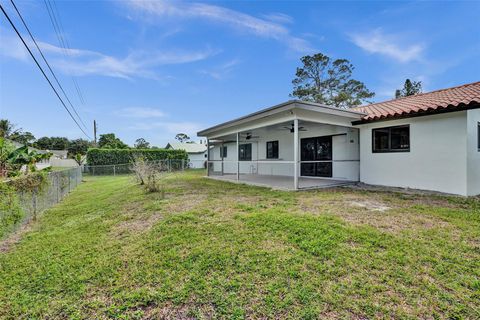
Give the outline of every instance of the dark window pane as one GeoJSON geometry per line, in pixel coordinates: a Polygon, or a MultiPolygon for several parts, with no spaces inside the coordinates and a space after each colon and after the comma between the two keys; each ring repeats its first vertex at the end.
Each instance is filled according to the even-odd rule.
{"type": "Polygon", "coordinates": [[[409,149],[410,145],[409,142],[409,127],[393,127],[395,128],[391,128],[390,135],[391,133],[391,147],[389,147],[393,150],[402,150],[409,149]]]}
{"type": "Polygon", "coordinates": [[[331,149],[332,144],[332,140],[331,136],[329,137],[320,137],[316,139],[316,159],[314,160],[331,160],[332,158],[332,147],[331,149]]]}
{"type": "Polygon", "coordinates": [[[271,141],[267,142],[267,159],[274,159],[278,158],[278,141],[271,141]]]}
{"type": "Polygon", "coordinates": [[[315,160],[315,138],[307,138],[301,140],[301,161],[311,161],[315,160]]]}
{"type": "Polygon", "coordinates": [[[228,157],[227,156],[227,146],[222,146],[220,149],[220,156],[224,158],[228,157]]]}
{"type": "Polygon", "coordinates": [[[315,176],[316,171],[315,170],[315,163],[302,163],[301,166],[301,175],[304,176],[315,176]]]}
{"type": "Polygon", "coordinates": [[[316,163],[316,176],[323,177],[332,177],[332,162],[319,162],[321,163],[316,163]]]}
{"type": "Polygon", "coordinates": [[[478,124],[478,129],[477,133],[478,135],[477,139],[478,149],[480,152],[480,121],[478,124]]]}
{"type": "Polygon", "coordinates": [[[395,127],[381,128],[372,130],[373,140],[373,152],[386,152],[405,151],[409,151],[410,147],[410,137],[409,126],[397,126],[395,127]]]}
{"type": "Polygon", "coordinates": [[[252,153],[252,148],[251,144],[243,144],[239,145],[239,160],[246,161],[251,161],[252,153]]]}
{"type": "Polygon", "coordinates": [[[374,140],[374,150],[377,151],[387,151],[389,148],[389,129],[387,128],[385,129],[375,129],[373,130],[374,140]]]}

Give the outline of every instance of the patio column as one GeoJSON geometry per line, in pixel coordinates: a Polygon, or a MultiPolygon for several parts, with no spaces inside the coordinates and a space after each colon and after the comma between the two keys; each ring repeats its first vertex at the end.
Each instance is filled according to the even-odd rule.
{"type": "Polygon", "coordinates": [[[207,137],[207,176],[209,176],[210,170],[210,162],[209,164],[210,156],[210,147],[209,140],[207,137]]]}
{"type": "Polygon", "coordinates": [[[298,131],[299,133],[298,126],[298,119],[294,119],[294,138],[293,136],[294,142],[293,144],[294,148],[294,190],[298,190],[298,158],[299,160],[298,153],[298,131]]]}
{"type": "Polygon", "coordinates": [[[223,177],[224,173],[224,143],[222,139],[221,150],[221,174],[223,177]]]}
{"type": "Polygon", "coordinates": [[[237,155],[237,179],[238,181],[240,177],[239,166],[239,132],[237,132],[236,135],[236,147],[237,153],[236,151],[237,155]]]}

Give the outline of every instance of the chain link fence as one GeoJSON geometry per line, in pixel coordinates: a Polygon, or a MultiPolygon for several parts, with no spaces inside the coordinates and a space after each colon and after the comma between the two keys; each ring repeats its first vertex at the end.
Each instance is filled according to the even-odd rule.
{"type": "MultiPolygon", "coordinates": [[[[92,166],[88,165],[82,165],[81,170],[84,175],[95,176],[101,176],[134,174],[133,168],[133,164],[118,164],[114,165],[96,165],[92,166]]],[[[176,171],[182,171],[186,169],[190,168],[190,164],[187,160],[181,159],[165,159],[167,160],[150,161],[147,163],[155,164],[157,168],[161,168],[161,171],[171,172],[176,171]]]]}
{"type": "MultiPolygon", "coordinates": [[[[46,179],[46,183],[39,190],[29,191],[15,191],[17,200],[21,210],[20,215],[17,220],[8,216],[14,214],[6,210],[0,210],[0,223],[2,223],[3,235],[5,235],[16,230],[20,227],[36,217],[45,210],[60,202],[65,196],[81,183],[82,179],[82,171],[80,167],[76,167],[58,171],[48,172],[46,179]]],[[[13,187],[13,183],[10,179],[0,183],[4,183],[13,187]]]]}

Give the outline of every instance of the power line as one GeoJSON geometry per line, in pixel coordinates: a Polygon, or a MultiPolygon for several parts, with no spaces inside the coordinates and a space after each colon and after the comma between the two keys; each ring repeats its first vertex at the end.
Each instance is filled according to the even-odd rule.
{"type": "Polygon", "coordinates": [[[72,114],[68,108],[51,82],[30,49],[9,16],[6,12],[1,4],[0,3],[0,8],[6,18],[20,39],[41,72],[60,101],[65,110],[67,111],[71,118],[82,132],[84,133],[87,138],[91,140],[90,136],[84,131],[72,114]]]}
{"type": "MultiPolygon", "coordinates": [[[[64,32],[63,24],[61,18],[61,16],[56,3],[54,0],[50,1],[51,0],[44,0],[45,5],[47,9],[49,16],[59,41],[60,46],[64,49],[63,51],[66,58],[68,58],[69,54],[69,50],[71,47],[68,41],[68,38],[63,36],[64,32]],[[51,5],[53,1],[53,6],[51,5]]],[[[77,80],[72,76],[71,78],[73,82],[78,96],[82,104],[85,104],[84,96],[81,90],[77,80]]]]}
{"type": "Polygon", "coordinates": [[[13,0],[10,0],[17,13],[30,36],[32,40],[40,54],[47,66],[54,78],[57,84],[66,98],[66,99],[70,105],[77,117],[83,125],[84,129],[88,131],[88,129],[82,119],[79,115],[76,109],[73,105],[65,91],[60,83],[53,70],[48,62],[30,30],[18,9],[13,0]]]}

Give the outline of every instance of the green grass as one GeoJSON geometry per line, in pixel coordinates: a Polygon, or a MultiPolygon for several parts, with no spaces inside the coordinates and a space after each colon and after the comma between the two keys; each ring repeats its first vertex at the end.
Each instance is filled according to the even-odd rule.
{"type": "Polygon", "coordinates": [[[59,205],[47,211],[15,245],[0,255],[0,318],[69,318],[73,319],[96,318],[138,319],[143,318],[231,318],[360,319],[370,318],[401,319],[480,319],[480,204],[478,200],[432,196],[422,196],[340,189],[292,193],[202,179],[201,172],[187,172],[168,179],[165,200],[158,194],[147,194],[128,177],[90,177],[59,205]]]}

